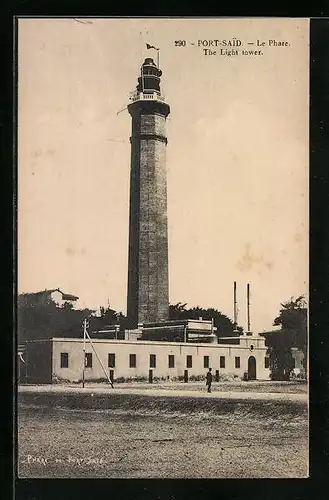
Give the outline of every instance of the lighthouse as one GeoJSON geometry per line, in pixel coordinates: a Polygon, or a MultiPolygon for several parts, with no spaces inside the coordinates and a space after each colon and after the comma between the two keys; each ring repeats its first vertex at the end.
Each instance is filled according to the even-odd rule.
{"type": "Polygon", "coordinates": [[[169,309],[168,251],[167,202],[166,148],[167,144],[166,129],[166,119],[170,112],[170,108],[161,92],[160,83],[162,72],[151,58],[146,58],[141,67],[136,89],[130,97],[131,101],[127,108],[132,120],[132,130],[130,139],[131,147],[129,236],[128,273],[127,316],[130,328],[135,328],[140,324],[168,321],[169,309]]]}

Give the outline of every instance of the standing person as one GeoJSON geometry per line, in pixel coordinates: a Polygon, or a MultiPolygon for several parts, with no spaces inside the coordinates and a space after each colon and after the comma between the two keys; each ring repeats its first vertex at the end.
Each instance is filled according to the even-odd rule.
{"type": "Polygon", "coordinates": [[[209,368],[209,370],[206,375],[206,380],[207,392],[209,393],[211,392],[212,376],[212,368],[209,368]]]}

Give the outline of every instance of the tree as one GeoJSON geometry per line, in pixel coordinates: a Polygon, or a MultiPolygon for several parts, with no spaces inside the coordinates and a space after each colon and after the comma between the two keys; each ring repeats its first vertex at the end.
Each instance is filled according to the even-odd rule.
{"type": "Polygon", "coordinates": [[[308,344],[307,335],[307,305],[304,296],[300,296],[295,299],[293,297],[288,301],[281,304],[281,308],[278,315],[273,322],[274,326],[281,326],[281,330],[269,333],[266,336],[269,349],[270,365],[272,378],[289,380],[291,372],[293,368],[292,348],[295,347],[303,351],[304,358],[303,361],[303,367],[305,371],[305,376],[307,376],[307,348],[308,344]]]}
{"type": "Polygon", "coordinates": [[[50,296],[43,302],[36,302],[31,294],[24,294],[18,297],[17,317],[18,325],[18,343],[28,340],[32,340],[49,339],[55,337],[69,337],[78,338],[83,335],[82,324],[84,319],[89,317],[95,312],[89,309],[75,310],[70,302],[66,302],[59,308],[50,296]]]}
{"type": "Polygon", "coordinates": [[[272,380],[289,380],[293,367],[292,347],[293,347],[292,337],[289,332],[279,331],[277,332],[271,332],[266,335],[267,344],[268,346],[269,366],[272,380]]]}
{"type": "Polygon", "coordinates": [[[17,311],[18,343],[33,339],[50,338],[52,337],[53,323],[53,318],[56,313],[57,308],[55,302],[48,296],[44,302],[45,303],[36,302],[31,294],[23,294],[18,297],[17,311]]]}
{"type": "Polygon", "coordinates": [[[238,327],[238,333],[234,333],[234,324],[227,316],[223,314],[215,308],[208,308],[206,309],[199,306],[187,309],[187,303],[178,302],[169,306],[169,319],[197,319],[201,317],[206,320],[214,319],[214,326],[217,327],[217,337],[233,336],[237,336],[241,334],[243,330],[243,327],[238,327]]]}
{"type": "Polygon", "coordinates": [[[121,334],[119,338],[124,338],[124,331],[126,327],[126,318],[122,313],[116,311],[110,307],[100,307],[100,316],[95,316],[95,311],[87,308],[83,309],[74,309],[72,303],[68,301],[64,302],[61,306],[57,306],[50,295],[43,294],[43,300],[35,300],[35,294],[23,294],[18,296],[18,309],[17,313],[18,325],[18,342],[21,343],[27,340],[49,339],[54,337],[77,338],[83,338],[83,323],[84,319],[88,319],[90,327],[89,329],[90,333],[103,329],[109,326],[119,325],[121,334]]]}
{"type": "Polygon", "coordinates": [[[61,307],[61,308],[67,310],[71,310],[69,311],[73,310],[73,304],[71,302],[67,302],[67,301],[63,303],[61,307]]]}
{"type": "Polygon", "coordinates": [[[303,361],[303,365],[306,377],[307,375],[307,354],[308,344],[307,321],[307,304],[304,296],[302,295],[295,299],[291,298],[288,302],[281,304],[282,308],[281,307],[279,315],[274,321],[274,325],[280,325],[283,331],[284,331],[292,337],[293,347],[296,347],[302,351],[304,356],[303,361]]]}
{"type": "Polygon", "coordinates": [[[121,333],[125,330],[127,321],[126,317],[122,312],[118,312],[109,306],[106,308],[102,306],[100,308],[100,315],[98,316],[93,315],[90,319],[90,324],[93,331],[97,331],[109,326],[119,325],[121,333]]]}

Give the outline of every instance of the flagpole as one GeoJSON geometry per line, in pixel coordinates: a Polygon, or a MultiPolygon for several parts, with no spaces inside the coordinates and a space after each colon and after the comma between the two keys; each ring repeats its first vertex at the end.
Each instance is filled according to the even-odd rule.
{"type": "Polygon", "coordinates": [[[154,45],[149,45],[151,44],[146,43],[146,48],[149,49],[153,49],[157,51],[157,65],[159,69],[159,54],[160,48],[155,47],[154,45]]]}
{"type": "Polygon", "coordinates": [[[142,92],[144,92],[143,72],[143,48],[144,44],[142,34],[142,32],[140,32],[140,42],[141,40],[140,46],[141,68],[141,82],[142,92]]]}

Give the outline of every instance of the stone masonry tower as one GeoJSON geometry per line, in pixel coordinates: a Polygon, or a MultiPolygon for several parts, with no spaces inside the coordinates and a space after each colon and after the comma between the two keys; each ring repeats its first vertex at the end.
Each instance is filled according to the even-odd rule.
{"type": "Polygon", "coordinates": [[[136,328],[138,324],[162,321],[168,319],[169,309],[167,203],[166,158],[166,118],[170,112],[170,107],[164,100],[160,90],[160,78],[162,73],[151,58],[146,58],[141,68],[141,73],[136,90],[131,97],[131,102],[128,106],[128,110],[132,118],[131,151],[130,196],[129,244],[128,283],[127,315],[130,328],[136,328]]]}

